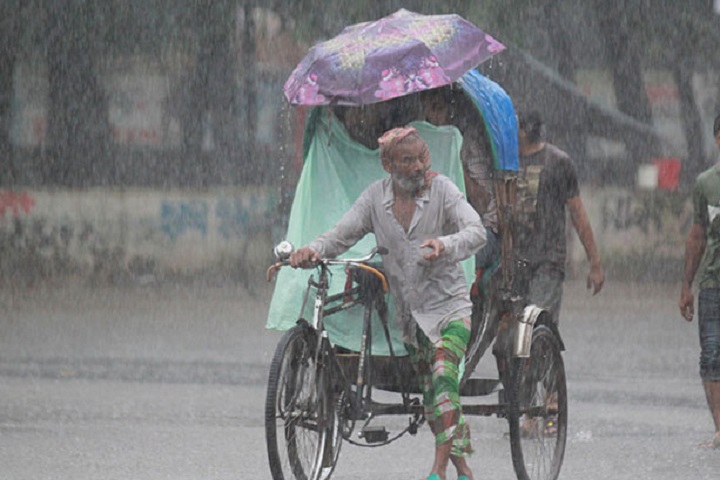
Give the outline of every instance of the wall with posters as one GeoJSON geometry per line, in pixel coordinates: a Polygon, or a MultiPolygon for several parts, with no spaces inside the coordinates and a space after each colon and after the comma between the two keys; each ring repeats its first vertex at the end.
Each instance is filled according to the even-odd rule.
{"type": "Polygon", "coordinates": [[[40,277],[71,274],[86,276],[137,278],[153,279],[170,275],[192,275],[205,272],[240,276],[247,280],[263,281],[262,273],[270,261],[274,236],[281,235],[282,221],[275,216],[277,199],[273,189],[259,188],[219,189],[204,191],[175,191],[94,189],[85,191],[36,190],[0,191],[0,248],[4,250],[0,260],[0,273],[10,278],[40,277]]]}
{"type": "MultiPolygon", "coordinates": [[[[247,189],[212,189],[205,191],[175,191],[94,189],[85,191],[35,190],[0,190],[0,277],[22,282],[27,278],[74,275],[105,279],[161,280],[166,277],[210,274],[231,277],[250,284],[264,281],[263,273],[271,261],[272,246],[284,237],[285,223],[278,213],[276,190],[259,187],[247,189]]],[[[582,195],[609,278],[675,281],[682,261],[685,238],[692,218],[689,200],[685,194],[675,191],[640,189],[604,188],[582,185],[582,195]]],[[[587,267],[584,251],[573,230],[568,230],[570,275],[584,275],[587,267]]]]}

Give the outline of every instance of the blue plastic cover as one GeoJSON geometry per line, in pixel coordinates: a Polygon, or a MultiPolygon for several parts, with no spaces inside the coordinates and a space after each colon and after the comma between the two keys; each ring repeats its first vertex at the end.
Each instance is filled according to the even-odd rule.
{"type": "Polygon", "coordinates": [[[483,117],[491,142],[495,170],[517,171],[519,167],[518,154],[518,132],[517,117],[511,99],[502,87],[475,70],[471,70],[460,78],[458,82],[466,94],[474,103],[479,110],[483,117]]]}

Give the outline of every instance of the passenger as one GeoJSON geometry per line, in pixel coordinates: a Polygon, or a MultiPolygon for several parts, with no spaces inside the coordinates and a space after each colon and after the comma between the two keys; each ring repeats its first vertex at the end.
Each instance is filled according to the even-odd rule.
{"type": "MultiPolygon", "coordinates": [[[[697,176],[692,196],[694,211],[693,223],[687,238],[685,250],[685,264],[679,306],[682,315],[688,322],[692,321],[694,314],[694,300],[692,290],[692,283],[704,257],[699,284],[698,307],[698,319],[701,350],[700,357],[700,373],[708,404],[714,423],[715,433],[712,439],[702,446],[720,449],[720,254],[720,162],[697,176]]],[[[714,120],[713,133],[716,145],[720,150],[720,115],[714,120]]]]}
{"type": "Polygon", "coordinates": [[[290,262],[293,267],[307,267],[322,257],[334,257],[341,254],[369,233],[375,233],[378,244],[388,248],[390,252],[383,258],[383,266],[397,306],[397,318],[409,353],[420,378],[426,418],[435,437],[435,458],[428,480],[445,480],[449,460],[453,463],[461,480],[470,480],[474,477],[465,458],[472,452],[469,428],[462,413],[459,394],[459,367],[469,340],[471,307],[468,287],[460,261],[471,256],[484,245],[486,233],[478,215],[459,190],[447,177],[430,171],[431,161],[428,148],[414,127],[401,127],[387,131],[379,140],[381,163],[390,176],[371,184],[334,227],[291,255],[290,262]]]}
{"type": "Polygon", "coordinates": [[[389,102],[378,102],[380,103],[360,106],[334,107],[333,112],[337,118],[343,125],[352,139],[370,149],[374,150],[378,148],[377,139],[384,132],[390,128],[391,108],[389,102]]]}
{"type": "Polygon", "coordinates": [[[481,216],[484,225],[487,230],[487,244],[476,256],[476,268],[481,272],[490,267],[499,255],[498,226],[498,217],[497,204],[493,187],[493,167],[484,122],[470,99],[466,98],[464,93],[447,88],[441,88],[423,92],[420,96],[425,120],[437,126],[454,125],[459,129],[463,137],[461,153],[466,191],[468,201],[481,216]]]}

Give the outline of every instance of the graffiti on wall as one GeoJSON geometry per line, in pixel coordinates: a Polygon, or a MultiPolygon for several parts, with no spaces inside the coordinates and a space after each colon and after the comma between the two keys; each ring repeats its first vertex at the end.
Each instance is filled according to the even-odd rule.
{"type": "Polygon", "coordinates": [[[248,199],[236,198],[222,198],[218,199],[215,210],[215,214],[219,222],[218,229],[221,236],[226,239],[237,238],[248,234],[247,232],[256,230],[265,227],[269,224],[268,217],[268,213],[272,206],[267,199],[261,199],[252,194],[248,199]]]}
{"type": "Polygon", "coordinates": [[[2,191],[0,194],[0,218],[4,218],[8,214],[12,214],[13,217],[18,217],[22,214],[29,214],[32,210],[35,204],[35,198],[30,194],[26,192],[19,193],[11,191],[2,191]]]}
{"type": "Polygon", "coordinates": [[[254,195],[239,197],[218,197],[214,202],[205,200],[179,201],[164,200],[161,204],[161,228],[166,237],[175,242],[186,233],[197,232],[204,237],[208,235],[210,225],[216,226],[217,232],[223,239],[228,240],[245,238],[250,233],[266,228],[270,225],[270,213],[274,207],[274,197],[270,197],[254,195]],[[213,214],[215,222],[210,222],[213,214]]]}
{"type": "Polygon", "coordinates": [[[684,199],[675,192],[656,192],[628,192],[604,197],[601,204],[601,219],[602,231],[626,231],[638,228],[644,235],[653,232],[660,232],[672,227],[683,229],[681,214],[685,205],[684,199]]]}
{"type": "Polygon", "coordinates": [[[163,201],[161,205],[161,228],[165,235],[174,241],[187,232],[193,231],[197,231],[206,237],[208,230],[208,213],[209,209],[206,201],[163,201]]]}
{"type": "Polygon", "coordinates": [[[113,281],[149,272],[189,271],[219,265],[230,267],[238,278],[253,278],[257,276],[256,268],[265,269],[269,229],[278,218],[276,192],[262,188],[248,188],[241,190],[186,195],[181,192],[173,194],[150,192],[128,201],[127,194],[109,192],[102,202],[97,202],[98,195],[85,192],[23,191],[0,190],[0,280],[5,279],[4,275],[21,276],[29,281],[57,274],[90,274],[113,281]],[[228,258],[240,259],[228,262],[228,258]]]}

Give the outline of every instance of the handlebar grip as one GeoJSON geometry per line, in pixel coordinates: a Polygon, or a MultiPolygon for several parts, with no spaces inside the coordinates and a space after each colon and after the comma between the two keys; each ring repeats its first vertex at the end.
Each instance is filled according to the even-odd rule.
{"type": "Polygon", "coordinates": [[[281,267],[289,265],[289,261],[281,261],[275,263],[269,267],[266,274],[266,278],[268,283],[272,281],[272,278],[275,272],[281,268],[281,267]]]}

